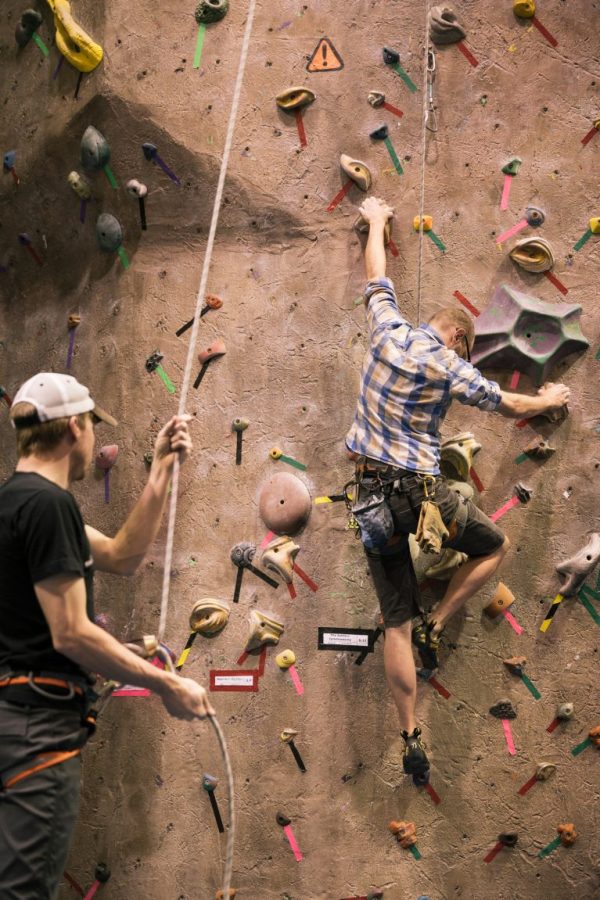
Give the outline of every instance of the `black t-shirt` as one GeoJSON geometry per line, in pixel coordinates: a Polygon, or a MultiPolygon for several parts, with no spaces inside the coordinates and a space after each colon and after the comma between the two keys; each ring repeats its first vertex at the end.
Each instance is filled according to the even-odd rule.
{"type": "Polygon", "coordinates": [[[37,473],[16,472],[0,488],[0,670],[23,671],[45,671],[86,674],[76,663],[54,650],[50,631],[34,590],[34,584],[56,574],[70,574],[85,578],[87,615],[93,622],[93,561],[81,513],[73,496],[67,491],[37,473]]]}

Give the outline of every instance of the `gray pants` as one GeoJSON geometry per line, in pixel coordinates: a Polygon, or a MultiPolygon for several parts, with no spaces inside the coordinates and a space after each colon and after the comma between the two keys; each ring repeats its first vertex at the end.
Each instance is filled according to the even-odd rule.
{"type": "MultiPolygon", "coordinates": [[[[31,775],[0,792],[0,900],[54,900],[66,863],[79,808],[80,755],[31,775]]],[[[84,745],[89,732],[82,726],[80,713],[75,710],[60,710],[31,706],[21,706],[0,700],[0,778],[5,773],[5,781],[14,772],[36,764],[37,754],[59,750],[70,750],[84,745]]]]}

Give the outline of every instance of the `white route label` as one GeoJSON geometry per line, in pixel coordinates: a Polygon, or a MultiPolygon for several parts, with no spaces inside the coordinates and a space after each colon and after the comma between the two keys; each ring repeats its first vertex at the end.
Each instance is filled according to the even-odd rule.
{"type": "Polygon", "coordinates": [[[324,632],[322,638],[322,643],[325,645],[335,645],[337,644],[356,647],[369,647],[369,635],[365,634],[353,634],[329,632],[324,632]]]}

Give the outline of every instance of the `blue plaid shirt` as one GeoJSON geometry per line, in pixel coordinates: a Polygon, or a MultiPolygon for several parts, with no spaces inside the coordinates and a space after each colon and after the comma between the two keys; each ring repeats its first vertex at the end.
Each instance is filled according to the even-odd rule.
{"type": "Polygon", "coordinates": [[[413,328],[399,312],[392,280],[382,278],[368,282],[365,291],[370,341],[361,376],[361,386],[354,420],[346,439],[346,446],[354,453],[410,470],[435,475],[440,473],[440,428],[451,402],[455,399],[462,403],[490,411],[496,410],[501,400],[501,392],[498,384],[484,378],[478,369],[445,346],[436,331],[429,324],[413,328]]]}

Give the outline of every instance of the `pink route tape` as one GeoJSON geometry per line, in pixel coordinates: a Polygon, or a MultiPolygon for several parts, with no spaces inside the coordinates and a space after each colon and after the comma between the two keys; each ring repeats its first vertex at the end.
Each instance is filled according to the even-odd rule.
{"type": "Polygon", "coordinates": [[[495,512],[490,516],[491,521],[495,522],[511,509],[520,503],[518,497],[514,496],[495,512]]]}
{"type": "Polygon", "coordinates": [[[130,685],[124,685],[124,686],[112,692],[112,697],[147,697],[151,694],[150,690],[137,687],[130,685]]]}
{"type": "Polygon", "coordinates": [[[516,633],[517,635],[521,635],[523,633],[523,629],[513,616],[508,610],[504,610],[502,613],[506,620],[516,633]]]}
{"type": "Polygon", "coordinates": [[[506,719],[502,719],[502,724],[506,740],[508,751],[510,755],[516,755],[516,750],[514,742],[511,728],[510,721],[506,719]]]}
{"type": "Polygon", "coordinates": [[[501,200],[500,205],[500,209],[504,210],[508,209],[509,199],[513,176],[507,174],[505,176],[501,200]]]}
{"type": "Polygon", "coordinates": [[[283,829],[291,848],[297,862],[303,861],[303,856],[301,851],[298,845],[292,830],[291,825],[286,825],[283,829]]]}
{"type": "Polygon", "coordinates": [[[85,895],[84,900],[91,900],[95,895],[101,886],[102,883],[100,881],[96,880],[85,895]]]}
{"type": "Polygon", "coordinates": [[[265,535],[265,536],[259,546],[259,549],[265,549],[265,548],[271,541],[275,536],[274,532],[270,531],[265,535]]]}
{"type": "Polygon", "coordinates": [[[516,369],[512,374],[509,386],[509,390],[515,390],[519,384],[520,376],[520,372],[516,369]]]}
{"type": "Polygon", "coordinates": [[[295,688],[298,695],[302,696],[304,693],[304,687],[302,683],[299,675],[294,665],[291,665],[288,670],[289,673],[295,688]]]}
{"type": "Polygon", "coordinates": [[[527,227],[528,223],[526,219],[522,219],[509,229],[505,232],[504,232],[496,238],[496,244],[500,244],[507,240],[524,228],[527,227]]]}

